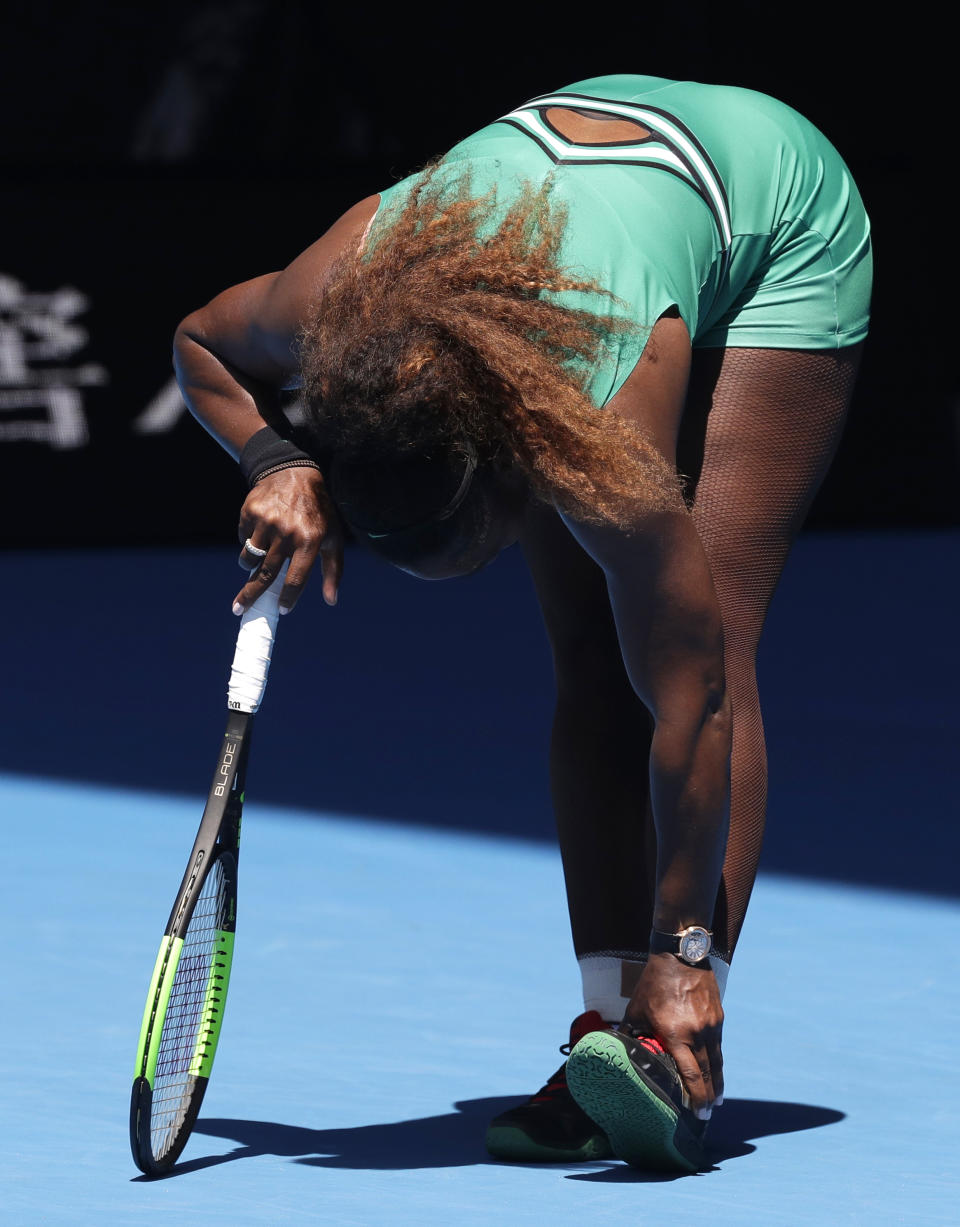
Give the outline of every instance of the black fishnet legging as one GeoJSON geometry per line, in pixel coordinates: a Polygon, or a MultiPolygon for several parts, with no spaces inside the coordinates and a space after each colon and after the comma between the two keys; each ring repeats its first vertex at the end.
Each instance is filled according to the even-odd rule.
{"type": "MultiPolygon", "coordinates": [[[[838,443],[859,359],[859,351],[730,350],[696,350],[678,454],[680,471],[689,475],[692,511],[709,560],[724,619],[727,683],[733,710],[731,825],[722,883],[714,924],[717,948],[732,954],[750,897],[761,848],[766,802],[766,755],[755,673],[756,651],[764,619],[784,563],[838,443]]],[[[551,777],[575,953],[639,957],[645,951],[653,912],[656,839],[648,803],[651,717],[627,680],[602,570],[574,541],[554,512],[545,511],[531,515],[523,546],[535,580],[557,667],[558,695],[551,747],[551,777]]]]}
{"type": "Polygon", "coordinates": [[[680,457],[681,471],[691,472],[692,512],[708,558],[723,615],[727,687],[733,710],[733,744],[731,764],[731,820],[721,890],[714,922],[717,946],[732,953],[738,939],[753,886],[763,838],[767,790],[766,751],[755,669],[757,648],[764,620],[784,563],[835,452],[850,399],[860,356],[860,346],[837,351],[731,349],[698,351],[695,358],[680,457]]]}

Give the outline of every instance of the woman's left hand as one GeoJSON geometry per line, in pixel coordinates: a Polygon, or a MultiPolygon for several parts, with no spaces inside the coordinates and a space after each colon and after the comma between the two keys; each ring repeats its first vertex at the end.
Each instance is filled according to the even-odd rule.
{"type": "Polygon", "coordinates": [[[241,542],[249,541],[256,549],[251,555],[245,544],[240,557],[241,565],[252,570],[251,577],[234,599],[234,612],[238,616],[269,587],[288,558],[290,565],[279,601],[280,613],[285,613],[294,607],[318,554],[323,568],[323,596],[328,605],[336,604],[343,563],[343,536],[338,515],[318,470],[306,467],[294,467],[281,470],[257,482],[249,492],[241,510],[238,533],[241,542]]]}
{"type": "Polygon", "coordinates": [[[721,1047],[723,1011],[716,979],[709,966],[690,966],[669,953],[651,955],[634,991],[624,1020],[659,1041],[675,1061],[692,1109],[701,1119],[705,1119],[714,1105],[723,1101],[723,1077],[721,1047]]]}

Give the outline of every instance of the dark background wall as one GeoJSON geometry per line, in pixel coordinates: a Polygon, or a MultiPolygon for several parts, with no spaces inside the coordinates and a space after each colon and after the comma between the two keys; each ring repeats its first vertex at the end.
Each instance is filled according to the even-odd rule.
{"type": "Polygon", "coordinates": [[[96,0],[83,6],[47,3],[15,6],[0,53],[0,159],[3,248],[0,254],[0,431],[2,540],[9,545],[231,541],[241,487],[232,466],[184,413],[170,376],[169,342],[177,320],[227,285],[284,265],[354,201],[409,172],[474,128],[537,93],[598,72],[632,71],[739,84],[775,94],[807,114],[838,146],[856,175],[873,219],[878,261],[873,330],[844,447],[810,518],[812,528],[957,524],[956,383],[948,329],[955,274],[949,237],[951,149],[941,107],[948,85],[937,69],[937,38],[919,18],[893,28],[840,9],[776,16],[766,3],[721,6],[698,2],[639,16],[542,10],[521,18],[494,10],[403,8],[385,17],[359,5],[333,12],[304,0],[181,0],[121,7],[96,0]]]}

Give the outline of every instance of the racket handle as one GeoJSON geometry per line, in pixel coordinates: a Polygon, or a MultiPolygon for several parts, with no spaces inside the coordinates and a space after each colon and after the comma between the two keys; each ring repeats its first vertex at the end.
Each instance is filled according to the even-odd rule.
{"type": "Polygon", "coordinates": [[[243,614],[237,640],[228,689],[228,708],[255,714],[263,699],[279,615],[279,598],[285,579],[288,564],[284,563],[277,577],[271,585],[243,614]]]}

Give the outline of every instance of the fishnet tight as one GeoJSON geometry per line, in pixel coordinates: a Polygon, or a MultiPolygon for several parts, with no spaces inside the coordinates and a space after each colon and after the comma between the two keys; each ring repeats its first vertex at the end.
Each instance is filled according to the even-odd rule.
{"type": "Polygon", "coordinates": [[[859,363],[860,347],[835,351],[733,349],[697,352],[679,465],[691,473],[692,512],[707,555],[724,622],[726,679],[733,712],[733,744],[731,764],[731,821],[720,895],[714,920],[716,946],[733,953],[753,887],[762,844],[767,794],[767,768],[764,732],[756,681],[756,654],[764,619],[788,554],[837,448],[859,363]]]}
{"type": "MultiPolygon", "coordinates": [[[[709,350],[696,351],[678,451],[679,470],[690,477],[690,506],[709,561],[724,620],[727,684],[733,711],[730,834],[714,925],[718,949],[732,954],[747,909],[761,849],[766,806],[766,754],[756,681],[755,658],[763,621],[786,558],[837,446],[858,364],[859,351],[709,350]]],[[[579,957],[615,950],[641,959],[650,929],[655,888],[656,839],[647,796],[651,719],[625,674],[603,572],[576,543],[553,511],[531,516],[524,542],[557,664],[558,700],[552,738],[551,777],[575,951],[579,957]]]]}

